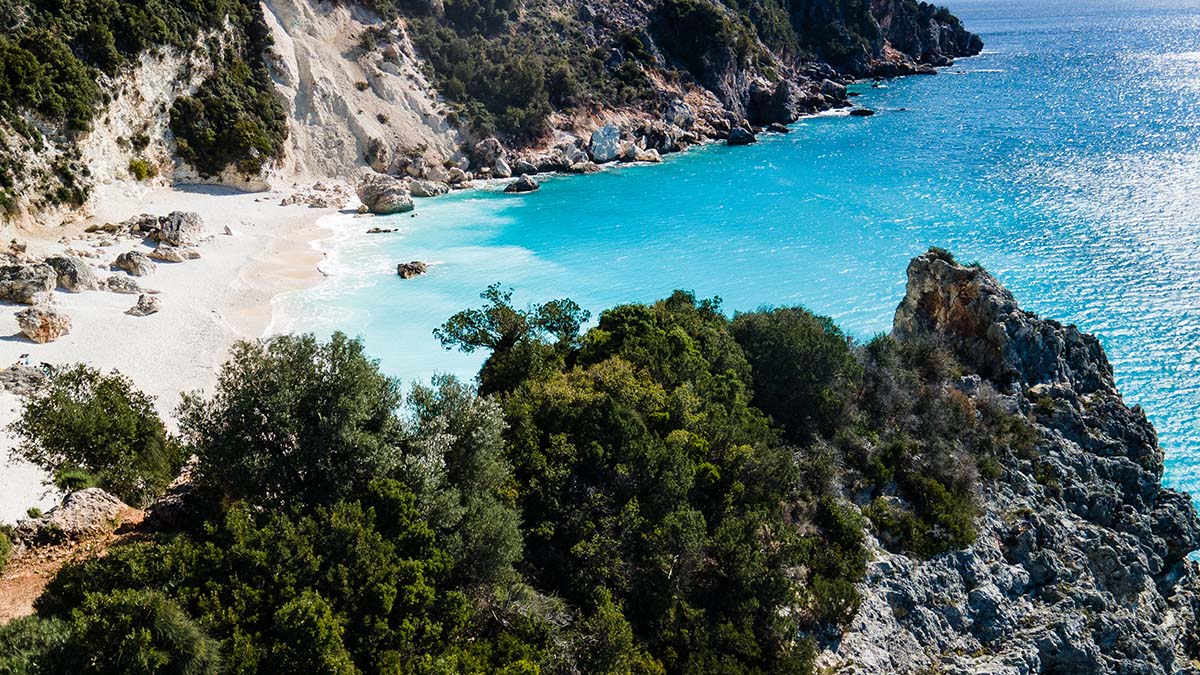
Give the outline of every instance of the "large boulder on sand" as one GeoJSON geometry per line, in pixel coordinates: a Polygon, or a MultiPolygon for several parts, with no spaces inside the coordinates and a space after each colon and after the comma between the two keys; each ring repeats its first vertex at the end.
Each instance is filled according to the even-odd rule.
{"type": "Polygon", "coordinates": [[[11,302],[21,304],[32,304],[37,296],[42,293],[52,292],[58,286],[58,274],[53,267],[47,264],[35,264],[31,265],[10,265],[0,267],[0,301],[11,302]]]}
{"type": "Polygon", "coordinates": [[[88,488],[67,495],[61,504],[47,512],[43,517],[19,520],[13,531],[14,539],[21,544],[29,546],[59,543],[106,535],[114,531],[123,512],[129,511],[130,507],[114,496],[98,488],[88,488]]]}
{"type": "Polygon", "coordinates": [[[615,124],[607,124],[592,133],[590,150],[593,161],[600,163],[612,162],[620,155],[620,130],[615,124]]]}
{"type": "Polygon", "coordinates": [[[52,342],[70,332],[71,322],[69,316],[50,305],[37,305],[21,311],[15,315],[16,320],[22,334],[33,342],[42,344],[52,342]]]}
{"type": "Polygon", "coordinates": [[[88,290],[98,290],[99,282],[93,270],[81,259],[71,256],[62,255],[48,258],[44,262],[54,269],[57,275],[57,285],[72,293],[76,293],[88,290]]]}
{"type": "Polygon", "coordinates": [[[369,174],[363,180],[358,189],[358,197],[368,211],[377,215],[387,215],[411,211],[414,207],[411,195],[405,182],[394,177],[382,174],[369,174]]]}
{"type": "Polygon", "coordinates": [[[139,277],[146,276],[154,272],[156,266],[147,255],[137,251],[129,251],[118,256],[113,265],[115,269],[121,270],[126,272],[133,276],[139,277]]]}
{"type": "Polygon", "coordinates": [[[198,213],[176,211],[159,219],[159,226],[157,231],[152,235],[155,240],[175,246],[191,246],[199,244],[204,237],[203,222],[198,213]]]}

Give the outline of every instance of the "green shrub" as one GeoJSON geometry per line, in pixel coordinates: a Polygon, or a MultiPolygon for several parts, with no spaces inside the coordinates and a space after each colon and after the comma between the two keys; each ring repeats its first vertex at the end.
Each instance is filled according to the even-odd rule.
{"type": "Polygon", "coordinates": [[[149,504],[176,477],[186,457],[182,448],[167,432],[154,407],[153,398],[136,390],[128,379],[116,372],[108,375],[84,365],[78,365],[53,375],[47,388],[30,396],[21,415],[10,427],[20,441],[16,451],[18,455],[50,472],[63,487],[75,488],[82,484],[96,484],[134,506],[149,504]]]}
{"type": "Polygon", "coordinates": [[[70,614],[71,637],[61,648],[65,672],[93,675],[153,675],[175,673],[194,675],[215,675],[221,672],[218,644],[177,605],[157,590],[123,590],[104,594],[89,594],[70,614]]]}
{"type": "Polygon", "coordinates": [[[253,67],[234,50],[226,50],[215,71],[201,86],[195,95],[177,99],[171,108],[170,127],[175,136],[178,154],[205,176],[213,176],[232,166],[244,174],[256,174],[268,160],[280,156],[287,135],[286,114],[275,92],[265,66],[256,60],[253,67]]]}
{"type": "Polygon", "coordinates": [[[754,403],[788,431],[791,438],[802,443],[809,442],[819,435],[831,435],[845,416],[844,406],[858,381],[860,368],[851,350],[850,340],[829,318],[816,316],[802,308],[781,308],[737,315],[730,327],[753,369],[754,403]]]}
{"type": "Polygon", "coordinates": [[[61,659],[71,636],[71,630],[67,621],[59,619],[45,619],[35,615],[15,619],[6,625],[0,625],[0,675],[55,675],[66,672],[71,672],[61,659]]]}
{"type": "Polygon", "coordinates": [[[197,480],[230,499],[266,505],[300,507],[331,503],[362,492],[374,477],[390,475],[400,464],[399,427],[396,412],[401,400],[398,382],[379,373],[378,363],[365,356],[362,344],[339,333],[323,344],[311,336],[284,336],[269,341],[235,344],[231,360],[222,367],[214,394],[208,400],[195,395],[186,395],[179,411],[180,427],[197,458],[197,480]]]}
{"type": "Polygon", "coordinates": [[[11,557],[12,549],[12,543],[10,539],[10,532],[5,528],[0,527],[0,571],[1,573],[11,557]]]}
{"type": "Polygon", "coordinates": [[[153,177],[157,175],[157,169],[151,164],[145,160],[140,158],[136,158],[130,161],[128,169],[131,175],[138,181],[144,181],[148,178],[153,177]]]}

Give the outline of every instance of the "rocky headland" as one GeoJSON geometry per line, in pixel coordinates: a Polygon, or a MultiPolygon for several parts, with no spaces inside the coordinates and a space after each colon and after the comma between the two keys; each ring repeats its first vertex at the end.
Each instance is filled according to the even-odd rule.
{"type": "Polygon", "coordinates": [[[1111,368],[1096,337],[1020,309],[1013,295],[984,269],[959,265],[945,252],[931,251],[909,264],[907,294],[896,312],[893,334],[897,339],[929,341],[949,349],[967,369],[958,386],[962,394],[1016,411],[1027,418],[1036,434],[1036,449],[1027,456],[1007,459],[996,481],[980,481],[978,535],[974,546],[922,560],[891,552],[878,541],[862,587],[863,605],[845,633],[826,637],[821,662],[844,673],[988,673],[1011,675],[1038,673],[1196,673],[1200,574],[1188,554],[1200,547],[1200,520],[1189,496],[1162,487],[1163,455],[1153,428],[1140,408],[1126,405],[1114,384],[1111,368]]]}

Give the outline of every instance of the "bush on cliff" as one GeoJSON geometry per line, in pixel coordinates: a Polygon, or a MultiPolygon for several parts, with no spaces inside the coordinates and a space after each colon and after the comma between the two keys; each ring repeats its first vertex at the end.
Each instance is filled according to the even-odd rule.
{"type": "Polygon", "coordinates": [[[50,472],[64,489],[77,480],[99,486],[132,505],[143,506],[159,495],[178,474],[187,456],[179,443],[168,434],[154,407],[154,399],[133,388],[131,380],[115,372],[108,376],[83,364],[55,374],[46,388],[30,397],[21,415],[9,428],[19,438],[16,454],[50,472]]]}

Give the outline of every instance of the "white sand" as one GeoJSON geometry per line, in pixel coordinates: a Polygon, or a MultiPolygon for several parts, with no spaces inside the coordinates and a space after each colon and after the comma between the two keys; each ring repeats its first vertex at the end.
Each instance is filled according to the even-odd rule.
{"type": "MultiPolygon", "coordinates": [[[[139,196],[114,192],[97,200],[96,219],[27,239],[30,253],[45,255],[70,247],[85,248],[80,241],[59,242],[60,236],[77,237],[88,223],[118,222],[138,213],[164,214],[178,210],[199,212],[212,239],[197,247],[203,258],[181,263],[158,263],[155,273],[137,280],[142,287],[160,291],[161,311],[148,317],[133,317],[123,313],[137,302],[137,296],[98,291],[75,294],[55,292],[57,303],[72,319],[71,333],[50,344],[38,345],[21,336],[13,316],[22,306],[0,305],[0,368],[16,362],[20,354],[29,354],[31,363],[68,364],[82,362],[104,370],[116,369],[131,378],[140,389],[156,397],[161,414],[169,416],[183,392],[212,387],[216,372],[235,340],[260,337],[271,323],[271,301],[276,295],[316,284],[321,278],[316,266],[322,255],[309,244],[326,233],[316,221],[334,211],[299,206],[279,206],[282,193],[238,193],[219,188],[199,187],[181,189],[159,189],[139,196]],[[227,225],[234,236],[222,234],[227,225]]],[[[47,506],[46,489],[37,468],[11,461],[12,437],[0,434],[0,522],[12,522],[33,505],[47,506]]],[[[128,249],[148,252],[151,248],[130,237],[121,237],[118,244],[104,250],[104,256],[87,261],[106,266],[96,272],[102,278],[109,275],[107,265],[128,249]]],[[[11,394],[0,392],[0,425],[7,425],[19,411],[19,400],[11,394]]]]}

